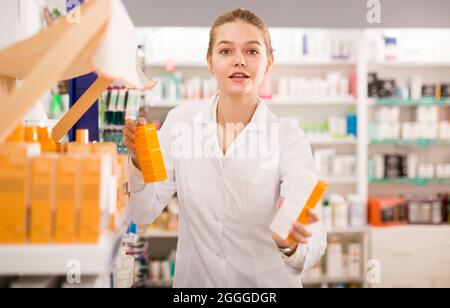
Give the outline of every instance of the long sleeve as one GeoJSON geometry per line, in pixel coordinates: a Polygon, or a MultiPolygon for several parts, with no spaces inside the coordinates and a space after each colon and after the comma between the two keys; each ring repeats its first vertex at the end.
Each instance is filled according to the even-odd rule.
{"type": "MultiPolygon", "coordinates": [[[[295,202],[299,199],[298,194],[298,187],[302,185],[299,175],[303,172],[300,172],[305,169],[313,171],[314,166],[312,152],[306,137],[301,130],[297,129],[290,131],[287,137],[287,141],[282,150],[281,155],[280,167],[281,177],[281,185],[280,196],[285,200],[290,200],[290,202],[295,202]]],[[[283,259],[294,274],[299,275],[313,266],[320,261],[326,250],[327,244],[327,238],[325,226],[320,222],[306,226],[313,235],[308,239],[308,243],[304,245],[299,245],[295,253],[289,257],[283,256],[283,259]]]]}
{"type": "Polygon", "coordinates": [[[134,165],[129,157],[130,191],[131,197],[130,207],[127,214],[127,221],[139,224],[150,224],[159,216],[167,205],[169,200],[176,192],[176,181],[174,159],[171,146],[172,142],[171,132],[174,119],[171,111],[167,117],[165,122],[158,134],[168,178],[166,181],[149,184],[144,184],[143,175],[134,165]]]}

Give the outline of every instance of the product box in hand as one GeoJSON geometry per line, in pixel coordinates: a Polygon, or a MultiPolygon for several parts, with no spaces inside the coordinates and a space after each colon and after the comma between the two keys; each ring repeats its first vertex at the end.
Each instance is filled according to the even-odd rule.
{"type": "Polygon", "coordinates": [[[302,224],[309,224],[309,216],[308,211],[315,208],[327,188],[327,184],[310,171],[304,170],[299,177],[299,185],[298,187],[299,191],[296,200],[284,200],[283,206],[278,211],[271,225],[271,230],[283,239],[287,240],[293,243],[296,241],[290,236],[290,231],[294,223],[298,222],[302,224]]]}

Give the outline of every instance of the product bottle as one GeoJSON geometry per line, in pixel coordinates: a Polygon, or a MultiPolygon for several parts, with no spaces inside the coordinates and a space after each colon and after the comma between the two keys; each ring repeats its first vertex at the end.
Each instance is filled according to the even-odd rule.
{"type": "Polygon", "coordinates": [[[332,208],[329,200],[328,199],[324,201],[322,211],[323,218],[323,222],[326,228],[326,229],[331,230],[333,226],[332,219],[332,208]]]}

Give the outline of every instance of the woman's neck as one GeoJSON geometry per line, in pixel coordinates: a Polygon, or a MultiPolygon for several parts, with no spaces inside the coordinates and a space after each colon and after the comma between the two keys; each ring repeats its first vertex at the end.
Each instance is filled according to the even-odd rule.
{"type": "Polygon", "coordinates": [[[218,103],[217,112],[217,120],[218,124],[222,125],[231,124],[242,124],[247,125],[251,120],[257,108],[257,94],[252,94],[241,96],[236,96],[224,94],[220,94],[218,103]]]}

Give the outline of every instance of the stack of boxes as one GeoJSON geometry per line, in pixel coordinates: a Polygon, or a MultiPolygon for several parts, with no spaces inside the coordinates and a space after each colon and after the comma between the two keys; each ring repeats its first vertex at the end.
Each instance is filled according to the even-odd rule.
{"type": "Polygon", "coordinates": [[[60,244],[83,243],[89,244],[97,243],[100,236],[111,227],[118,209],[126,203],[126,157],[117,155],[116,145],[111,143],[87,143],[86,131],[77,132],[77,142],[60,145],[56,145],[48,136],[48,128],[19,128],[6,143],[0,145],[0,244],[43,244],[56,243],[60,244]],[[20,140],[25,131],[29,131],[27,140],[20,140]],[[42,131],[41,135],[36,139],[35,131],[42,131]],[[54,151],[60,147],[60,152],[54,151]]]}

